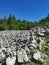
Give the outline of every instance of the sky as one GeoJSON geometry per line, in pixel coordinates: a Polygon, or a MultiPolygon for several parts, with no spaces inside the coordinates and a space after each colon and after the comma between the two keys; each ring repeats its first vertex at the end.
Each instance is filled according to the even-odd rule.
{"type": "Polygon", "coordinates": [[[31,21],[38,21],[43,18],[47,16],[49,13],[49,0],[0,0],[0,18],[3,18],[4,16],[8,17],[11,13],[11,15],[15,15],[16,17],[16,19],[24,20],[31,21]]]}

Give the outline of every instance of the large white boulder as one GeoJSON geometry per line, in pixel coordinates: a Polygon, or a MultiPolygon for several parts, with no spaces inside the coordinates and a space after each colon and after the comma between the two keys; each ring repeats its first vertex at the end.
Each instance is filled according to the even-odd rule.
{"type": "Polygon", "coordinates": [[[29,62],[29,59],[27,55],[25,50],[23,49],[21,50],[23,54],[23,58],[25,62],[29,62]]]}
{"type": "Polygon", "coordinates": [[[24,61],[23,62],[22,52],[21,51],[17,51],[18,61],[19,63],[23,63],[24,61]]]}
{"type": "Polygon", "coordinates": [[[6,65],[14,65],[16,60],[16,57],[11,57],[13,58],[8,57],[6,60],[6,65]]]}
{"type": "Polygon", "coordinates": [[[33,57],[35,60],[43,62],[45,57],[45,54],[44,54],[37,50],[33,55],[33,57]]]}

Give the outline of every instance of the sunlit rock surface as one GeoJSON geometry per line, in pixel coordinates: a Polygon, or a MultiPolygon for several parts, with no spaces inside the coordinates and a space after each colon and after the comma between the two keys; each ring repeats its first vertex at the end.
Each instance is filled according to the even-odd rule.
{"type": "Polygon", "coordinates": [[[48,56],[49,58],[49,52],[48,54],[49,48],[49,36],[48,32],[49,34],[49,29],[47,28],[48,29],[43,28],[35,27],[30,30],[18,30],[4,31],[0,31],[0,64],[2,64],[3,65],[6,61],[6,65],[17,65],[26,63],[26,65],[29,63],[33,63],[32,62],[36,63],[37,62],[33,61],[33,59],[39,62],[39,61],[43,63],[45,59],[47,59],[48,56]]]}
{"type": "Polygon", "coordinates": [[[13,58],[8,57],[6,60],[6,64],[9,65],[14,65],[16,60],[16,57],[11,57],[13,58]]]}

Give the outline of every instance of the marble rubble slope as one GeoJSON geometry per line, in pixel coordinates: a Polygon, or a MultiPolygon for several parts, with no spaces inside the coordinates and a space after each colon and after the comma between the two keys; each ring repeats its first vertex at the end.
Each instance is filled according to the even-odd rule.
{"type": "Polygon", "coordinates": [[[27,63],[32,63],[32,62],[41,64],[45,62],[45,59],[49,58],[49,28],[45,27],[47,28],[43,27],[45,28],[36,27],[34,27],[29,30],[11,30],[5,31],[7,30],[3,31],[0,31],[0,65],[5,65],[3,64],[10,65],[16,65],[23,64],[21,65],[25,64],[28,65],[26,64],[30,65],[27,63]]]}

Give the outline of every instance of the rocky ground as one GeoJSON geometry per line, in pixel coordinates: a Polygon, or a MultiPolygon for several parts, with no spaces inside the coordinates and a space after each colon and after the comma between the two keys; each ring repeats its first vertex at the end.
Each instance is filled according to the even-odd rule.
{"type": "Polygon", "coordinates": [[[0,65],[48,65],[49,63],[49,28],[44,28],[34,27],[36,28],[31,28],[31,30],[16,30],[6,31],[8,30],[4,31],[0,31],[0,65]]]}

